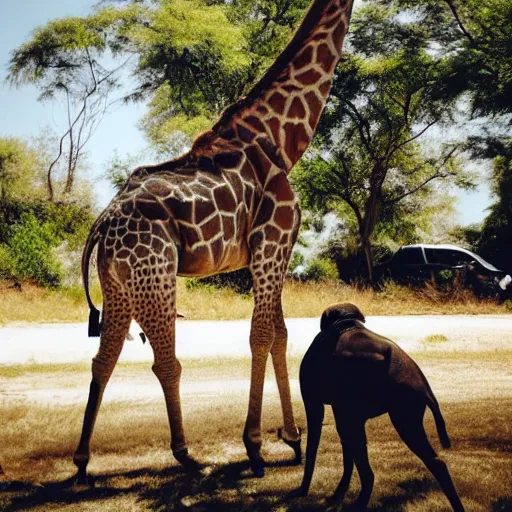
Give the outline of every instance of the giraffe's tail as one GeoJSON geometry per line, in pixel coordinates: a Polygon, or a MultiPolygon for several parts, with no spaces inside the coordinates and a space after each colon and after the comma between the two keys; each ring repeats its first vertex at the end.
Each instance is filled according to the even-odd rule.
{"type": "Polygon", "coordinates": [[[101,327],[100,320],[100,312],[94,305],[90,296],[89,283],[89,269],[91,254],[100,237],[100,230],[105,220],[104,214],[101,214],[94,223],[87,238],[82,256],[81,266],[83,283],[87,302],[90,310],[88,328],[88,337],[96,337],[100,336],[101,327]]]}

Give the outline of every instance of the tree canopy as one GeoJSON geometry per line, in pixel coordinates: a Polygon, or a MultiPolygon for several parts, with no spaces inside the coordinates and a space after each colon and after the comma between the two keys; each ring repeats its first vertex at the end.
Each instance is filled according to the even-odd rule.
{"type": "Polygon", "coordinates": [[[421,143],[433,128],[451,122],[456,101],[438,97],[437,88],[444,78],[444,59],[428,51],[429,40],[425,36],[424,28],[418,25],[414,17],[400,18],[391,6],[372,3],[354,13],[351,28],[351,51],[344,63],[338,67],[329,103],[320,125],[316,147],[294,173],[294,182],[304,202],[314,209],[338,209],[354,219],[353,224],[366,258],[368,278],[372,278],[373,269],[372,242],[376,230],[391,233],[398,239],[411,238],[422,214],[427,215],[429,210],[421,205],[433,205],[428,196],[435,192],[434,181],[445,180],[466,187],[471,185],[468,174],[463,172],[457,144],[440,144],[433,150],[421,143]],[[369,32],[378,34],[385,43],[370,36],[369,32]]]}
{"type": "Polygon", "coordinates": [[[133,1],[100,3],[90,16],[66,18],[53,21],[35,31],[32,39],[13,51],[9,68],[11,82],[17,84],[28,82],[36,84],[41,89],[41,98],[51,98],[60,92],[74,94],[81,98],[92,90],[97,98],[118,87],[125,100],[145,100],[150,108],[140,124],[154,144],[163,144],[177,129],[192,137],[210,125],[224,107],[236,100],[259,76],[287,41],[309,0],[242,0],[234,2],[212,2],[208,0],[159,0],[155,2],[133,1]]]}
{"type": "MultiPolygon", "coordinates": [[[[464,169],[464,156],[480,151],[479,158],[494,158],[493,192],[498,199],[481,235],[488,240],[491,227],[511,222],[502,210],[507,195],[510,143],[491,129],[465,141],[462,133],[457,140],[440,140],[441,127],[453,125],[456,118],[485,117],[490,129],[498,124],[508,130],[512,116],[512,4],[505,0],[490,0],[484,3],[473,0],[365,0],[353,14],[345,59],[337,68],[331,97],[312,148],[294,172],[293,179],[305,206],[321,211],[333,209],[343,216],[365,253],[370,278],[373,266],[372,245],[380,237],[390,237],[397,243],[414,240],[419,227],[428,232],[431,212],[451,209],[446,184],[471,187],[471,177],[464,169]]],[[[13,84],[33,83],[40,89],[41,99],[64,98],[68,105],[67,129],[60,139],[58,157],[65,156],[68,162],[64,190],[70,190],[74,177],[74,165],[81,157],[83,147],[109,105],[118,100],[147,102],[148,110],[140,123],[152,145],[171,155],[181,150],[190,138],[209,126],[222,110],[249,89],[286,43],[311,0],[124,0],[99,2],[88,16],[57,19],[34,31],[31,39],[12,52],[9,73],[13,84]]],[[[112,165],[113,179],[121,179],[126,170],[119,160],[112,165]]],[[[50,199],[54,173],[51,158],[46,177],[50,199]]]]}

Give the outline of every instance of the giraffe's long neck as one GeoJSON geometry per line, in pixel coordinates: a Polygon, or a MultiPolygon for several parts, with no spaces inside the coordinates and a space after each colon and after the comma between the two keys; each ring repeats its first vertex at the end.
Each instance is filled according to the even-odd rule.
{"type": "Polygon", "coordinates": [[[230,120],[229,127],[237,130],[240,138],[248,140],[251,136],[247,130],[256,136],[264,131],[267,135],[283,163],[284,168],[289,171],[302,155],[310,143],[329,94],[336,65],[340,59],[343,41],[348,28],[352,7],[352,0],[315,0],[291,41],[262,78],[253,88],[244,99],[228,108],[214,128],[218,134],[226,127],[222,120],[230,120]]]}

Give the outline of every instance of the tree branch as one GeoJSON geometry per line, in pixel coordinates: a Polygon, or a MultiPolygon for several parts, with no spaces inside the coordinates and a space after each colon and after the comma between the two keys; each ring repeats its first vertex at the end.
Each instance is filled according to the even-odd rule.
{"type": "Polygon", "coordinates": [[[468,40],[473,44],[475,44],[475,40],[465,27],[460,18],[458,14],[457,8],[455,6],[453,0],[445,0],[445,1],[448,5],[461,31],[468,40]]]}
{"type": "Polygon", "coordinates": [[[432,175],[427,178],[417,186],[393,198],[383,201],[387,204],[393,204],[400,201],[400,200],[417,192],[426,185],[433,180],[437,178],[443,178],[447,177],[450,173],[444,174],[440,172],[442,169],[457,150],[457,148],[452,148],[448,153],[443,159],[441,163],[432,175]]]}
{"type": "Polygon", "coordinates": [[[374,161],[376,161],[377,157],[375,152],[371,144],[371,135],[369,129],[369,124],[367,120],[363,117],[357,109],[355,105],[348,99],[344,98],[345,99],[341,99],[351,110],[347,112],[355,124],[359,133],[360,137],[368,152],[374,161]]]}
{"type": "Polygon", "coordinates": [[[422,135],[431,127],[439,121],[439,118],[436,118],[435,120],[429,123],[419,132],[405,141],[395,146],[394,151],[395,151],[403,147],[413,141],[417,139],[422,135]]]}

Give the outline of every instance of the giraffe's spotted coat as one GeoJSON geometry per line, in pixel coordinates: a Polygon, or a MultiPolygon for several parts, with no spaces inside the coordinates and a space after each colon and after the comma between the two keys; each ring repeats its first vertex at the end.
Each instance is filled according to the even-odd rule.
{"type": "Polygon", "coordinates": [[[175,353],[176,276],[203,276],[249,266],[253,279],[254,308],[249,341],[253,359],[248,413],[244,434],[244,441],[254,469],[261,468],[261,409],[266,360],[271,353],[282,403],[285,440],[294,441],[299,437],[292,410],[286,360],[287,334],[282,312],[281,295],[284,277],[300,224],[300,214],[295,195],[288,182],[288,173],[305,151],[314,133],[331,86],[334,69],[341,55],[341,47],[352,7],[352,0],[314,0],[309,12],[289,45],[247,97],[227,108],[213,128],[199,136],[188,153],[177,159],[135,170],[123,188],[95,223],[84,252],[83,269],[88,301],[87,276],[90,253],[97,242],[99,275],[104,299],[100,349],[93,362],[93,379],[80,442],[74,461],[84,475],[89,456],[89,442],[104,388],[116,363],[131,319],[135,319],[149,338],[155,357],[154,371],[163,386],[171,430],[171,448],[181,462],[187,449],[182,420],[179,389],[181,368],[175,353]]]}

